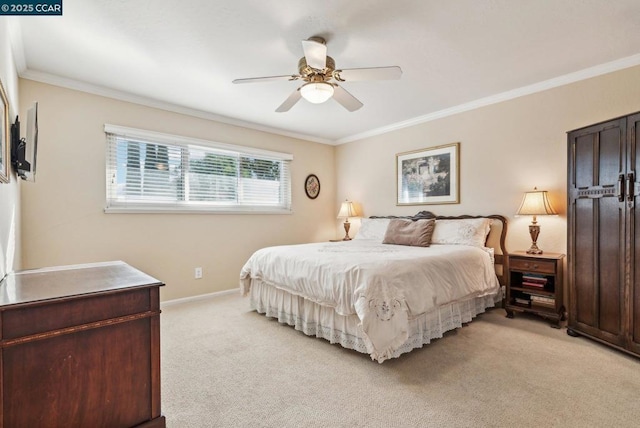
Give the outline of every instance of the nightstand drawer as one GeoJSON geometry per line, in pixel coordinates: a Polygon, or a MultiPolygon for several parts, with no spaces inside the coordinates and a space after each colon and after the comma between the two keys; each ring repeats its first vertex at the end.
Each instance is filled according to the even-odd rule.
{"type": "Polygon", "coordinates": [[[512,257],[510,260],[510,269],[529,272],[555,274],[556,263],[555,261],[537,260],[525,259],[521,259],[512,257]]]}

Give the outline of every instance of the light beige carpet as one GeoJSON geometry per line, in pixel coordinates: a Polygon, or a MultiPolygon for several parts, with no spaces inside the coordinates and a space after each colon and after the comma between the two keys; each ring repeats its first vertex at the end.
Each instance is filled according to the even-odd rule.
{"type": "Polygon", "coordinates": [[[371,361],[368,356],[333,345],[324,340],[308,337],[290,327],[248,310],[248,300],[237,295],[226,296],[166,307],[161,317],[162,345],[162,410],[170,427],[559,427],[640,427],[640,360],[586,339],[569,337],[564,330],[553,329],[541,318],[516,314],[516,319],[506,319],[503,310],[495,309],[480,315],[471,323],[422,348],[381,364],[371,361]]]}

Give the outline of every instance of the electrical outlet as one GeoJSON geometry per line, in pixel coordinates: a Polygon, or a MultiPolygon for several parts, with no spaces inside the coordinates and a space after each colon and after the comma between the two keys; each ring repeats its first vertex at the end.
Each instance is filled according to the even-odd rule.
{"type": "Polygon", "coordinates": [[[203,271],[201,267],[196,267],[195,270],[195,274],[194,272],[195,279],[201,279],[203,275],[203,271]]]}

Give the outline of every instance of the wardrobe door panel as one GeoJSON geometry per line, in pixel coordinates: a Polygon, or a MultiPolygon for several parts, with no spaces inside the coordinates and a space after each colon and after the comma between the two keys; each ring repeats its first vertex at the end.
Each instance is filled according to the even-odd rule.
{"type": "Polygon", "coordinates": [[[633,175],[634,186],[633,187],[633,203],[630,208],[630,231],[631,237],[630,260],[631,262],[629,266],[631,281],[629,291],[629,349],[637,354],[640,354],[640,213],[638,203],[640,203],[640,181],[638,176],[640,173],[640,158],[637,151],[640,140],[640,114],[636,114],[628,117],[628,124],[627,133],[630,144],[629,151],[630,167],[630,171],[633,175]]]}
{"type": "MultiPolygon", "coordinates": [[[[624,273],[621,261],[624,241],[620,236],[621,230],[624,231],[624,225],[623,212],[620,208],[617,198],[601,198],[598,203],[600,220],[598,225],[599,229],[599,249],[597,262],[599,274],[598,287],[599,300],[598,311],[598,328],[617,337],[622,333],[623,283],[624,273]]],[[[622,336],[616,342],[622,343],[622,336]]]]}
{"type": "MultiPolygon", "coordinates": [[[[598,157],[597,184],[606,187],[610,187],[614,188],[617,184],[620,174],[624,173],[626,168],[624,164],[625,150],[623,138],[624,132],[623,124],[616,121],[612,126],[601,131],[598,136],[598,157]]],[[[613,197],[617,200],[616,194],[604,195],[605,198],[609,197],[613,197]]]]}
{"type": "Polygon", "coordinates": [[[569,134],[569,212],[570,292],[571,302],[569,326],[576,330],[619,346],[625,342],[622,308],[624,304],[624,237],[625,221],[624,202],[619,201],[620,178],[625,170],[625,119],[620,119],[574,131],[569,134]]]}
{"type": "Polygon", "coordinates": [[[593,212],[595,203],[594,199],[578,199],[575,203],[575,211],[574,215],[575,229],[574,237],[575,241],[574,262],[574,274],[575,278],[571,296],[571,307],[572,319],[583,325],[597,328],[597,311],[596,304],[597,295],[596,291],[597,285],[596,281],[593,244],[595,240],[593,212]]]}
{"type": "MultiPolygon", "coordinates": [[[[623,320],[624,294],[624,266],[623,259],[625,238],[624,201],[620,202],[618,196],[615,192],[603,192],[602,197],[598,199],[598,210],[593,214],[597,217],[599,233],[596,250],[598,255],[597,262],[599,274],[598,289],[599,293],[598,320],[599,329],[612,335],[608,340],[621,345],[624,341],[622,324],[623,320]]],[[[620,178],[626,169],[625,162],[625,138],[626,130],[623,121],[614,121],[599,132],[598,139],[597,180],[599,185],[604,189],[616,189],[620,178]]]]}
{"type": "MultiPolygon", "coordinates": [[[[573,286],[570,297],[570,322],[575,321],[585,327],[597,327],[596,289],[597,285],[594,260],[594,244],[595,240],[594,227],[594,215],[597,205],[596,200],[585,196],[579,197],[569,204],[572,210],[572,222],[573,230],[570,238],[574,253],[572,258],[574,261],[571,267],[570,275],[574,277],[573,286]]],[[[571,138],[573,144],[570,156],[575,159],[570,166],[570,186],[573,191],[590,189],[595,185],[594,178],[594,168],[595,148],[597,137],[593,132],[571,138]]]]}

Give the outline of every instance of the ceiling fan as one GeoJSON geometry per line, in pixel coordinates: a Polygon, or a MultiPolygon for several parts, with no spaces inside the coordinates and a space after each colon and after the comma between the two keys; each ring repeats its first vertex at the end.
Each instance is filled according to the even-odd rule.
{"type": "Polygon", "coordinates": [[[342,82],[368,80],[386,80],[399,79],[402,74],[401,68],[397,66],[366,68],[337,69],[333,58],[327,55],[326,41],[320,37],[313,37],[302,41],[304,56],[298,61],[298,74],[252,78],[246,78],[233,80],[234,84],[289,80],[301,80],[306,82],[294,91],[276,110],[276,112],[285,112],[289,110],[302,98],[312,103],[322,103],[333,97],[338,103],[351,112],[358,110],[364,105],[351,94],[335,82],[342,82]]]}

